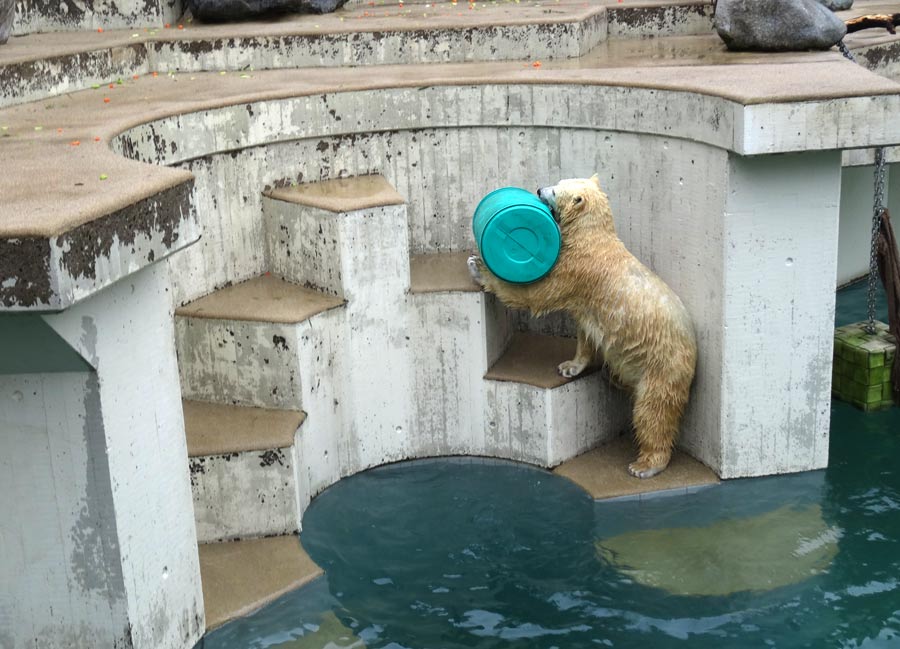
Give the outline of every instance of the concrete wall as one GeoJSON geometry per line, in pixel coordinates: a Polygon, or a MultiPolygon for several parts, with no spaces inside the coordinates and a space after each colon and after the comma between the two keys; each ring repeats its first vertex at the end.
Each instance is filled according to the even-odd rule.
{"type": "Polygon", "coordinates": [[[0,464],[0,522],[5,556],[0,565],[0,644],[6,649],[30,647],[93,647],[173,649],[193,645],[203,633],[204,622],[177,369],[175,362],[171,295],[165,266],[157,263],[60,314],[44,316],[44,320],[93,370],[76,373],[8,374],[0,377],[0,464]]]}
{"type": "Polygon", "coordinates": [[[533,187],[565,177],[598,174],[610,196],[620,236],[635,255],[654,270],[682,297],[696,325],[700,353],[695,389],[682,431],[682,445],[725,477],[822,467],[827,424],[792,410],[806,382],[810,409],[820,413],[830,401],[821,379],[830,365],[830,335],[819,325],[831,322],[826,291],[833,294],[836,260],[840,157],[808,158],[821,177],[810,180],[798,174],[808,159],[784,154],[796,150],[837,150],[851,137],[832,116],[854,113],[864,105],[855,99],[804,104],[800,121],[794,108],[781,104],[739,105],[712,97],[636,88],[512,85],[443,87],[352,92],[258,103],[168,118],[128,131],[116,144],[132,157],[186,168],[197,174],[194,199],[204,233],[203,244],[171,258],[176,301],[181,303],[267,270],[261,211],[261,192],[269,185],[381,172],[408,201],[410,253],[424,253],[472,249],[470,218],[477,201],[492,188],[508,184],[533,187]],[[800,325],[789,302],[821,296],[824,309],[803,306],[816,323],[801,355],[806,365],[777,364],[770,379],[786,390],[774,403],[772,391],[764,391],[769,414],[756,421],[754,410],[727,410],[750,397],[743,382],[730,380],[758,351],[768,358],[784,353],[782,334],[800,325]],[[773,417],[788,436],[796,426],[803,450],[781,448],[791,458],[762,454],[751,461],[731,446],[742,444],[741,426],[758,431],[773,417]],[[794,264],[790,282],[767,281],[756,288],[747,280],[758,267],[756,257],[777,250],[784,259],[807,259],[809,244],[785,227],[790,223],[817,241],[818,264],[794,264]],[[773,321],[742,342],[728,319],[767,314],[773,321]],[[798,186],[793,192],[780,189],[781,177],[756,172],[771,166],[798,186]],[[772,197],[764,210],[757,205],[767,195],[772,197]]]}
{"type": "Polygon", "coordinates": [[[166,22],[174,22],[182,12],[182,0],[13,0],[15,4],[15,17],[13,25],[13,34],[18,35],[39,32],[70,30],[93,30],[99,28],[108,29],[151,26],[159,27],[166,22]]]}

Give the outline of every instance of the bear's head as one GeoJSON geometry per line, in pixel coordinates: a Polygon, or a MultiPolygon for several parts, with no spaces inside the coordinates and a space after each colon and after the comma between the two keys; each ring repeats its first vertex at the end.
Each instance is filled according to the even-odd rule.
{"type": "Polygon", "coordinates": [[[600,227],[615,232],[607,197],[600,188],[598,175],[594,174],[590,179],[566,179],[559,181],[556,185],[539,188],[536,195],[551,209],[551,213],[563,232],[584,227],[600,227]]]}

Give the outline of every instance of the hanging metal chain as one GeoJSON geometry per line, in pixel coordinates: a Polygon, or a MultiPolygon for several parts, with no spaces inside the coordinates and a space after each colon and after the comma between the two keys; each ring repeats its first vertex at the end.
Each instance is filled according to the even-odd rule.
{"type": "Polygon", "coordinates": [[[883,214],[885,210],[884,203],[885,173],[885,150],[882,146],[875,150],[874,195],[874,201],[872,221],[867,296],[868,321],[864,329],[870,334],[875,334],[876,293],[877,281],[877,243],[883,214]]]}
{"type": "MultiPolygon", "coordinates": [[[[874,190],[873,213],[871,231],[869,266],[867,282],[867,322],[864,327],[865,331],[871,335],[876,333],[875,323],[876,307],[877,273],[877,243],[883,214],[885,210],[884,203],[885,171],[885,150],[882,146],[875,150],[874,190]]],[[[856,59],[842,39],[837,45],[842,55],[847,59],[855,63],[856,59]]]]}

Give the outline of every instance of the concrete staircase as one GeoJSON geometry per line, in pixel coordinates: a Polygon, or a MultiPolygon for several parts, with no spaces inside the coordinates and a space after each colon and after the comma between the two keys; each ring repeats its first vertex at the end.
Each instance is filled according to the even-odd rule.
{"type": "MultiPolygon", "coordinates": [[[[383,176],[374,175],[274,188],[264,193],[261,208],[270,273],[216,291],[176,310],[176,330],[198,539],[203,544],[230,541],[231,547],[215,565],[241,560],[241,547],[252,539],[295,534],[309,500],[342,477],[391,461],[445,455],[472,455],[505,458],[551,467],[624,431],[628,415],[626,398],[610,389],[597,374],[571,381],[558,376],[555,366],[575,352],[572,339],[516,331],[520,319],[471,282],[465,265],[466,251],[409,256],[409,221],[404,200],[383,176]]],[[[238,606],[210,602],[222,622],[264,601],[249,591],[238,606]]],[[[201,544],[201,554],[220,551],[201,544]]]]}

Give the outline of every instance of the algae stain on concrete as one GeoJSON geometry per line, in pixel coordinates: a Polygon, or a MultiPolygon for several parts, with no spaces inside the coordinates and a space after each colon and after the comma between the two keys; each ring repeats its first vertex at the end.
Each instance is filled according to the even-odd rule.
{"type": "Polygon", "coordinates": [[[83,428],[87,459],[84,500],[75,525],[71,530],[72,550],[71,563],[74,580],[86,592],[94,591],[100,593],[112,603],[124,598],[124,584],[121,570],[120,551],[117,541],[105,436],[100,400],[100,388],[98,375],[92,372],[87,375],[85,381],[85,414],[83,428]]]}
{"type": "Polygon", "coordinates": [[[819,505],[801,507],[785,506],[759,516],[719,521],[708,526],[644,530],[597,541],[596,546],[599,557],[641,584],[662,589],[676,595],[722,596],[744,591],[765,591],[800,582],[826,571],[836,555],[842,530],[825,522],[819,505]]]}

